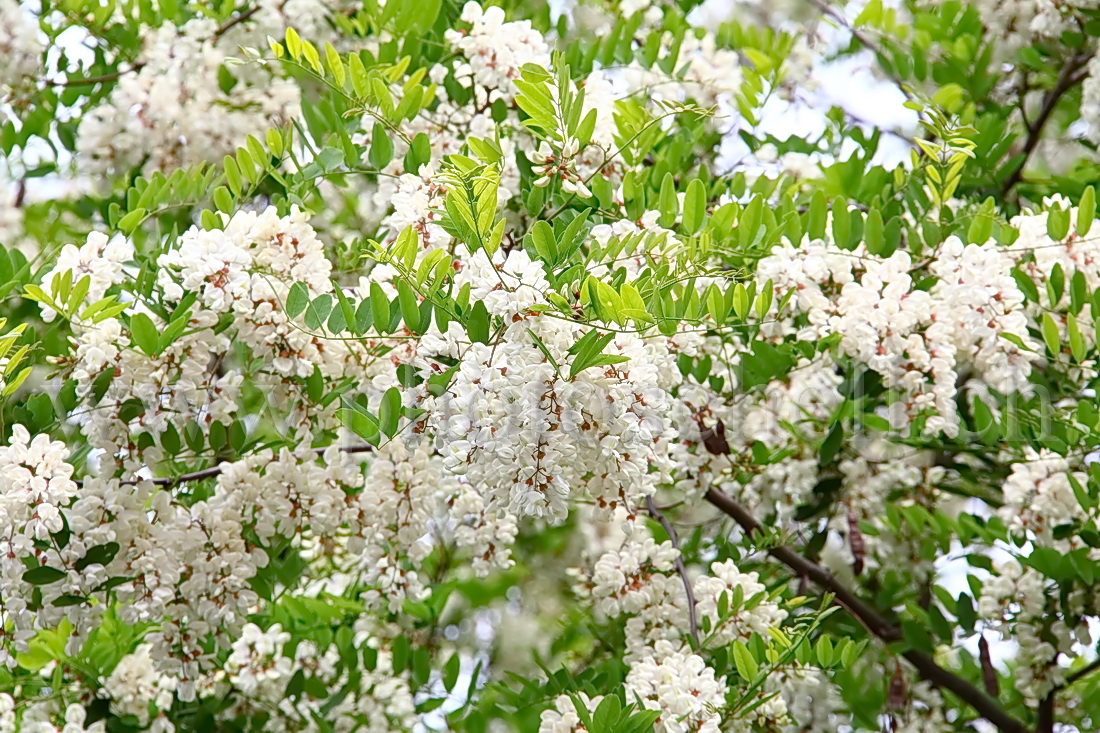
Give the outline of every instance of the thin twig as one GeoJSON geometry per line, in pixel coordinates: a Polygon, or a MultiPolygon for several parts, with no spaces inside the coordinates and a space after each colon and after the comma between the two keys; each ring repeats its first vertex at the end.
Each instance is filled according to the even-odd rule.
{"type": "Polygon", "coordinates": [[[1087,75],[1087,64],[1093,58],[1094,52],[1082,52],[1071,57],[1063,67],[1054,85],[1044,96],[1039,113],[1027,127],[1027,138],[1022,152],[1024,156],[1002,186],[1002,197],[1021,181],[1025,167],[1041,140],[1043,131],[1063,95],[1083,80],[1087,75]]]}
{"type": "Polygon", "coordinates": [[[1056,690],[1052,689],[1039,703],[1038,709],[1036,733],[1054,733],[1054,715],[1056,696],[1056,690]]]}
{"type": "Polygon", "coordinates": [[[677,551],[675,566],[685,588],[688,609],[690,634],[694,640],[696,649],[701,648],[698,630],[696,603],[691,583],[688,577],[682,558],[678,536],[668,519],[658,510],[651,496],[646,497],[648,512],[652,518],[659,522],[669,536],[670,540],[677,551]]]}
{"type": "MultiPolygon", "coordinates": [[[[825,0],[809,0],[813,5],[825,15],[831,18],[851,34],[858,43],[879,57],[886,58],[885,52],[869,37],[851,24],[841,11],[831,5],[825,0]]],[[[884,70],[882,70],[899,89],[907,99],[912,99],[910,93],[904,88],[902,80],[884,70]]]]}
{"type": "MultiPolygon", "coordinates": [[[[114,81],[127,74],[140,70],[146,65],[148,61],[137,61],[128,68],[92,77],[68,78],[61,80],[51,80],[46,82],[47,86],[54,87],[89,86],[114,81]]],[[[218,27],[210,38],[211,42],[215,42],[230,29],[252,17],[261,8],[258,4],[238,13],[218,27]]]]}
{"type": "Polygon", "coordinates": [[[1080,669],[1067,676],[1063,684],[1054,689],[1061,689],[1070,686],[1074,684],[1095,671],[1100,670],[1100,659],[1097,659],[1080,669]]]}
{"type": "MultiPolygon", "coordinates": [[[[198,481],[217,476],[222,473],[222,465],[212,467],[173,477],[169,477],[138,479],[128,479],[120,481],[120,485],[135,485],[146,482],[150,482],[157,486],[168,487],[190,482],[198,481]]],[[[362,444],[364,445],[341,446],[337,447],[339,451],[350,454],[374,451],[374,445],[362,444]]],[[[321,455],[333,446],[312,449],[316,455],[321,455]]],[[[77,485],[83,485],[83,480],[76,480],[77,485]]]]}
{"type": "Polygon", "coordinates": [[[90,86],[102,83],[114,81],[126,74],[137,71],[144,67],[147,62],[143,61],[138,61],[126,69],[122,69],[112,72],[92,77],[66,78],[62,80],[50,80],[46,82],[47,86],[56,87],[85,86],[90,86]]]}
{"type": "Polygon", "coordinates": [[[239,12],[234,16],[223,23],[215,32],[212,37],[212,41],[216,41],[223,35],[237,25],[249,19],[261,9],[261,5],[255,5],[239,12]]]}
{"type": "MultiPolygon", "coordinates": [[[[901,630],[837,579],[827,570],[789,547],[779,546],[770,548],[766,551],[799,575],[808,578],[820,587],[835,596],[835,601],[872,633],[887,643],[900,641],[904,638],[901,630]]],[[[902,654],[917,670],[921,677],[936,686],[949,690],[972,707],[986,720],[1002,733],[1031,733],[1028,727],[1005,711],[998,702],[967,680],[939,666],[929,653],[910,648],[902,654]]],[[[710,488],[705,497],[707,501],[735,520],[749,537],[759,534],[764,528],[749,511],[733,498],[718,489],[710,488]]]]}

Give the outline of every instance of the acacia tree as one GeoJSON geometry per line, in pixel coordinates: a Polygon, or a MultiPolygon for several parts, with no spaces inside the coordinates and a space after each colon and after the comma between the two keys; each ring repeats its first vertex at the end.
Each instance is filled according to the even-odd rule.
{"type": "Polygon", "coordinates": [[[1100,140],[1100,14],[1091,3],[1047,0],[761,4],[587,0],[563,9],[536,2],[321,0],[0,0],[1,308],[0,589],[0,730],[639,731],[1090,731],[1100,726],[1100,665],[1091,635],[1100,565],[1100,412],[1095,403],[1100,293],[1095,141],[1100,140]],[[767,119],[806,103],[827,66],[865,64],[904,101],[913,129],[875,128],[842,107],[821,109],[820,129],[780,139],[767,119]],[[886,137],[908,152],[902,164],[880,162],[886,137]]]}

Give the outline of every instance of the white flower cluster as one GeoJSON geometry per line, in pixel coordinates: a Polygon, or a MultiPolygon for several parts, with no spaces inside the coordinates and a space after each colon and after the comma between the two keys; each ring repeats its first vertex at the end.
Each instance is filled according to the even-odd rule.
{"type": "MultiPolygon", "coordinates": [[[[559,695],[554,702],[554,707],[545,710],[541,713],[538,733],[588,733],[588,729],[583,725],[577,711],[573,698],[568,695],[559,695]]],[[[577,695],[585,705],[585,709],[591,714],[602,700],[603,696],[590,697],[582,692],[577,695]]]]}
{"type": "Polygon", "coordinates": [[[1006,56],[1023,46],[1045,39],[1057,39],[1061,33],[1075,28],[1073,3],[1056,0],[977,0],[975,4],[988,34],[1000,40],[996,47],[999,53],[1006,56]]]}
{"type": "Polygon", "coordinates": [[[708,32],[700,37],[693,33],[687,33],[681,45],[675,69],[682,70],[682,85],[688,97],[704,108],[716,108],[722,103],[731,103],[740,90],[742,79],[740,58],[735,51],[719,47],[713,34],[708,32]]]}
{"type": "MultiPolygon", "coordinates": [[[[221,367],[236,343],[252,349],[263,362],[256,379],[270,392],[273,407],[292,405],[300,413],[289,416],[293,425],[304,418],[300,386],[293,378],[310,376],[318,367],[326,377],[340,377],[351,364],[361,364],[367,347],[347,342],[321,340],[290,320],[283,309],[292,283],[306,283],[314,296],[332,291],[331,266],[315,233],[299,210],[280,218],[273,207],[261,212],[241,212],[226,221],[225,228],[207,231],[194,227],[183,234],[175,246],[159,257],[158,285],[168,303],[179,303],[192,295],[198,298],[187,311],[185,332],[153,356],[139,348],[120,319],[74,323],[75,352],[69,364],[77,383],[77,395],[99,410],[80,422],[90,442],[133,472],[160,459],[159,447],[136,447],[132,436],[145,431],[157,436],[173,431],[182,436],[191,420],[207,429],[215,419],[226,426],[232,423],[244,374],[240,369],[221,367]],[[145,408],[134,415],[122,406],[134,398],[145,408]],[[233,330],[227,332],[216,327],[223,316],[230,316],[233,330]]],[[[69,271],[74,284],[87,274],[91,281],[84,303],[91,304],[126,276],[125,262],[133,256],[132,244],[93,233],[83,247],[66,246],[44,284],[52,288],[53,274],[69,271]]],[[[162,316],[139,305],[132,312],[145,314],[161,332],[169,327],[162,316]]],[[[43,309],[46,319],[54,317],[50,309],[43,309]]]]}
{"type": "Polygon", "coordinates": [[[757,276],[761,283],[769,279],[783,292],[793,287],[798,294],[797,308],[806,320],[800,324],[789,321],[785,327],[807,341],[839,333],[843,351],[879,374],[896,396],[885,415],[896,430],[904,428],[923,412],[925,433],[955,435],[959,428],[956,399],[960,371],[972,372],[1000,393],[1026,390],[1036,345],[1029,335],[1023,295],[1010,274],[1015,261],[1011,252],[991,244],[965,246],[954,236],[942,244],[929,271],[938,279],[930,290],[918,289],[910,273],[914,265],[908,253],[899,250],[885,259],[864,253],[861,247],[849,254],[827,243],[804,241],[800,247],[779,246],[761,263],[757,276]],[[1023,342],[1026,349],[1002,337],[1007,334],[1023,342]]]}
{"type": "Polygon", "coordinates": [[[337,730],[363,730],[372,733],[388,733],[414,730],[417,718],[407,673],[394,671],[390,652],[378,647],[377,639],[365,639],[364,648],[370,647],[377,659],[374,670],[359,670],[358,686],[353,682],[346,667],[342,669],[340,653],[334,644],[322,651],[311,641],[300,641],[291,649],[291,635],[277,623],[265,629],[250,623],[245,626],[222,670],[215,674],[216,678],[224,677],[240,695],[236,705],[225,714],[229,720],[236,713],[248,712],[270,714],[273,719],[267,730],[300,730],[322,718],[337,730]],[[286,695],[287,686],[297,674],[310,678],[327,689],[322,697],[307,690],[291,698],[286,695]],[[349,693],[333,705],[327,690],[338,690],[347,687],[349,693]]]}
{"type": "MultiPolygon", "coordinates": [[[[714,708],[722,707],[726,686],[686,643],[690,617],[684,582],[674,565],[679,554],[671,542],[657,544],[638,521],[629,519],[621,525],[626,533],[619,547],[607,550],[594,563],[590,571],[575,569],[575,590],[580,597],[591,600],[598,618],[611,619],[626,617],[626,658],[631,667],[627,682],[628,700],[637,692],[647,707],[662,711],[661,731],[716,730],[720,718],[714,708]]],[[[698,576],[692,584],[697,620],[704,630],[707,646],[724,647],[735,639],[745,641],[755,633],[767,638],[769,628],[780,626],[788,614],[769,598],[756,573],[742,573],[732,561],[712,562],[709,575],[698,576]],[[719,612],[724,595],[729,609],[723,617],[719,612]]],[[[773,698],[739,721],[786,721],[786,709],[781,698],[773,698]]]]}
{"type": "Polygon", "coordinates": [[[657,545],[651,536],[643,539],[627,541],[620,549],[607,552],[596,561],[589,576],[578,587],[578,592],[593,599],[595,613],[608,617],[639,613],[663,602],[666,593],[653,582],[655,578],[662,582],[671,573],[679,553],[669,541],[657,545]]]}
{"type": "MultiPolygon", "coordinates": [[[[838,388],[841,378],[832,359],[826,354],[811,360],[801,360],[784,379],[776,379],[761,389],[738,393],[732,397],[692,378],[686,379],[678,388],[679,401],[673,422],[680,426],[681,436],[673,445],[676,488],[690,495],[702,495],[709,486],[719,486],[762,516],[776,515],[780,520],[789,520],[797,507],[809,498],[818,480],[818,454],[808,437],[825,438],[820,429],[842,400],[838,388]],[[714,427],[720,419],[725,428],[725,438],[731,449],[731,456],[750,456],[754,445],[759,444],[784,455],[784,459],[763,465],[751,465],[754,473],[747,483],[735,480],[731,457],[711,454],[700,447],[703,430],[714,427]],[[802,439],[787,427],[795,426],[802,439]]],[[[695,343],[685,334],[673,338],[681,355],[711,360],[710,378],[722,379],[724,384],[736,384],[737,376],[726,360],[712,358],[713,353],[734,353],[734,349],[705,340],[695,343]]],[[[743,462],[732,459],[740,469],[743,462]]]]}
{"type": "Polygon", "coordinates": [[[197,682],[213,660],[206,645],[210,637],[223,643],[259,600],[248,581],[269,560],[264,552],[245,539],[246,534],[269,538],[277,530],[292,535],[307,521],[312,531],[328,533],[353,525],[345,506],[345,496],[361,483],[364,474],[334,447],[323,457],[332,463],[321,467],[312,452],[300,462],[285,451],[277,457],[267,451],[224,466],[211,498],[187,506],[145,481],[129,487],[116,480],[86,479],[81,486],[73,480],[65,446],[41,434],[32,438],[22,426],[16,426],[10,446],[0,449],[0,512],[4,521],[0,578],[4,600],[4,621],[12,631],[0,649],[0,660],[13,665],[12,651],[23,651],[38,625],[54,626],[64,615],[75,627],[69,644],[78,646],[104,610],[102,603],[54,606],[51,601],[65,594],[102,598],[106,580],[119,578],[113,591],[120,619],[130,623],[160,621],[158,629],[147,637],[151,645],[126,658],[104,687],[116,708],[136,712],[174,692],[183,700],[194,698],[197,682]],[[24,561],[32,557],[45,574],[43,583],[27,573],[24,561]],[[43,606],[34,611],[30,601],[35,588],[41,593],[43,606]],[[146,663],[150,657],[155,661],[151,671],[146,663]]]}
{"type": "Polygon", "coordinates": [[[783,728],[785,733],[835,733],[849,729],[850,716],[844,712],[845,705],[838,689],[821,669],[807,665],[793,665],[779,669],[768,677],[765,683],[765,691],[769,694],[778,693],[781,697],[791,722],[783,728]]]}
{"type": "Polygon", "coordinates": [[[268,128],[291,120],[299,113],[299,87],[264,71],[249,78],[244,67],[237,67],[241,76],[229,92],[220,91],[219,74],[234,47],[217,41],[215,25],[208,19],[195,19],[180,28],[168,23],[148,34],[137,72],[121,74],[107,101],[84,115],[78,131],[78,159],[90,176],[126,171],[139,167],[147,174],[219,160],[234,149],[249,134],[261,134],[268,128]]]}
{"type": "Polygon", "coordinates": [[[709,575],[703,575],[696,579],[693,585],[697,616],[700,622],[707,618],[710,622],[708,636],[709,642],[719,646],[727,644],[735,639],[746,640],[754,633],[767,638],[769,628],[780,626],[788,614],[773,601],[767,600],[767,591],[755,572],[742,573],[731,560],[711,563],[709,575]],[[725,594],[728,603],[738,592],[744,600],[741,606],[721,617],[719,612],[721,599],[725,594]]]}
{"type": "MultiPolygon", "coordinates": [[[[16,425],[8,446],[0,447],[0,594],[4,599],[0,619],[15,647],[25,651],[26,641],[34,635],[36,614],[31,601],[34,587],[24,577],[28,570],[23,558],[35,559],[35,565],[49,565],[38,544],[55,545],[52,535],[62,532],[67,527],[63,511],[77,493],[79,485],[72,479],[73,467],[66,462],[69,452],[64,443],[52,440],[46,435],[31,436],[23,425],[16,425]]],[[[10,667],[16,663],[9,643],[0,644],[0,662],[10,667]]],[[[55,584],[43,592],[43,599],[51,600],[63,593],[55,584]]],[[[51,614],[55,619],[60,615],[55,611],[51,614]]]]}
{"type": "Polygon", "coordinates": [[[1100,141],[1100,62],[1095,54],[1089,61],[1087,68],[1088,76],[1082,81],[1081,92],[1080,119],[1088,125],[1087,136],[1094,143],[1100,141]]]}
{"type": "Polygon", "coordinates": [[[834,571],[846,577],[857,557],[852,545],[852,523],[868,522],[882,530],[876,534],[860,533],[865,552],[864,563],[869,568],[886,567],[902,563],[918,577],[926,577],[934,571],[930,563],[921,557],[920,548],[926,538],[905,523],[898,531],[887,531],[884,519],[887,505],[893,503],[900,507],[921,506],[930,511],[940,507],[945,495],[937,488],[949,474],[945,468],[933,465],[931,453],[927,451],[914,451],[873,434],[853,441],[853,454],[840,460],[838,467],[842,475],[842,486],[846,502],[830,520],[834,535],[823,553],[823,561],[834,571]]]}
{"type": "Polygon", "coordinates": [[[669,395],[664,387],[670,375],[670,363],[659,344],[648,343],[631,334],[621,334],[609,344],[605,352],[629,358],[628,369],[616,365],[583,369],[571,380],[565,372],[574,358],[568,351],[584,334],[586,329],[562,320],[521,314],[539,296],[538,284],[513,284],[508,277],[526,268],[526,255],[512,253],[496,281],[480,279],[485,304],[494,314],[506,315],[507,329],[497,344],[470,343],[463,329],[454,324],[444,337],[427,336],[420,342],[422,359],[438,355],[462,358],[450,390],[434,402],[430,424],[437,432],[438,449],[444,453],[444,467],[463,476],[489,498],[517,515],[543,517],[559,523],[568,512],[568,499],[585,488],[601,507],[632,506],[656,490],[667,455],[669,395]]]}
{"type": "Polygon", "coordinates": [[[281,626],[276,624],[265,630],[252,623],[245,625],[236,641],[232,645],[232,651],[227,660],[224,667],[231,683],[240,689],[245,695],[276,700],[282,696],[288,681],[295,671],[291,658],[282,654],[284,645],[291,639],[290,634],[282,630],[281,626]]]}
{"type": "Polygon", "coordinates": [[[725,705],[728,688],[724,677],[716,677],[714,671],[700,656],[682,651],[670,641],[657,641],[654,655],[633,664],[626,680],[627,696],[631,700],[636,694],[647,709],[661,711],[656,727],[663,733],[718,733],[721,729],[722,718],[721,709],[725,705]]]}
{"type": "MultiPolygon", "coordinates": [[[[417,233],[421,246],[428,250],[448,247],[454,238],[440,226],[440,211],[444,204],[444,187],[432,181],[431,176],[424,177],[413,173],[402,173],[396,181],[396,189],[388,194],[388,202],[394,210],[383,221],[383,225],[394,235],[411,226],[417,233]]],[[[423,166],[421,171],[426,172],[431,166],[423,166]]]]}
{"type": "Polygon", "coordinates": [[[1042,573],[1013,559],[994,564],[993,573],[983,584],[977,607],[978,616],[987,621],[992,629],[1018,645],[1014,659],[1014,672],[1018,690],[1035,704],[1054,687],[1065,682],[1065,669],[1057,663],[1060,655],[1069,653],[1075,644],[1091,645],[1091,635],[1086,619],[1082,616],[1085,600],[1083,590],[1075,590],[1068,599],[1068,611],[1074,612],[1079,620],[1073,627],[1067,623],[1068,615],[1052,613],[1048,609],[1049,595],[1046,587],[1048,581],[1042,573]]]}
{"type": "Polygon", "coordinates": [[[1026,536],[1036,544],[1065,551],[1075,549],[1070,539],[1055,539],[1054,532],[1059,526],[1072,525],[1087,519],[1085,510],[1077,499],[1071,482],[1075,480],[1080,487],[1087,486],[1088,478],[1083,472],[1070,470],[1069,462],[1063,457],[1045,450],[1038,452],[1028,449],[1025,460],[1012,465],[1012,472],[1002,487],[1004,504],[997,512],[1013,532],[1026,536]]]}
{"type": "MultiPolygon", "coordinates": [[[[109,676],[102,683],[103,694],[109,699],[112,712],[121,716],[131,715],[137,718],[141,726],[149,725],[151,703],[160,711],[168,709],[172,703],[175,685],[173,679],[158,673],[151,653],[152,645],[142,643],[135,651],[124,656],[109,676]]],[[[173,730],[164,717],[158,716],[151,729],[154,733],[173,730]]]]}
{"type": "Polygon", "coordinates": [[[465,547],[480,551],[479,566],[483,575],[492,567],[509,565],[511,544],[516,532],[513,524],[508,530],[509,518],[501,519],[502,534],[497,535],[496,513],[479,504],[476,499],[466,498],[466,491],[442,470],[438,459],[430,454],[424,441],[411,439],[407,441],[392,441],[382,448],[371,462],[363,486],[353,505],[362,533],[350,540],[349,552],[355,559],[354,566],[365,582],[377,589],[369,594],[368,600],[375,602],[385,599],[391,611],[399,609],[405,599],[422,600],[427,596],[425,582],[415,569],[432,552],[433,544],[425,539],[431,536],[434,522],[440,517],[440,504],[457,493],[455,520],[462,528],[465,547]]]}
{"type": "MultiPolygon", "coordinates": [[[[71,284],[75,285],[86,275],[89,279],[89,285],[83,300],[84,305],[92,304],[104,297],[107,289],[123,280],[125,273],[124,265],[134,257],[133,243],[120,237],[111,238],[100,232],[91,232],[84,245],[78,246],[71,244],[65,245],[58,254],[53,268],[43,276],[42,280],[50,295],[58,299],[57,294],[52,292],[54,275],[71,272],[71,284]]],[[[42,318],[49,323],[57,316],[52,308],[42,307],[42,318]]]]}
{"type": "Polygon", "coordinates": [[[455,78],[464,86],[473,87],[480,103],[490,103],[498,99],[511,100],[516,93],[512,81],[519,78],[521,66],[530,63],[545,67],[550,65],[549,47],[540,33],[532,28],[530,21],[506,21],[504,11],[497,6],[483,10],[479,4],[471,0],[464,5],[460,20],[472,26],[468,31],[447,30],[444,39],[466,59],[455,70],[455,78]]]}
{"type": "Polygon", "coordinates": [[[14,713],[15,705],[14,699],[6,693],[0,693],[0,733],[106,733],[106,720],[100,720],[87,726],[87,711],[81,704],[74,702],[62,709],[57,701],[33,701],[23,710],[21,719],[17,721],[14,713]]]}
{"type": "Polygon", "coordinates": [[[17,94],[36,82],[41,75],[44,49],[39,37],[39,28],[29,11],[18,0],[0,0],[0,58],[4,59],[0,67],[0,103],[7,101],[13,93],[17,94]]]}

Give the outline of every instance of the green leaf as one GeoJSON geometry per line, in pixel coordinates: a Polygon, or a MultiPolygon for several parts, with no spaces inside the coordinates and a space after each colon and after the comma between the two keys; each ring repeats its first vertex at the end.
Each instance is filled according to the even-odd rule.
{"type": "Polygon", "coordinates": [[[33,585],[46,585],[54,583],[64,579],[68,575],[63,571],[47,566],[40,566],[25,571],[22,576],[23,581],[33,585]]]}
{"type": "Polygon", "coordinates": [[[306,310],[304,321],[307,328],[313,330],[319,329],[328,317],[332,310],[333,306],[333,297],[329,294],[323,294],[312,300],[306,310]]]}
{"type": "Polygon", "coordinates": [[[1052,306],[1057,306],[1061,299],[1064,292],[1065,280],[1065,276],[1064,271],[1060,263],[1056,263],[1052,269],[1049,276],[1048,285],[1050,300],[1052,306]]]}
{"type": "Polygon", "coordinates": [[[1067,315],[1067,335],[1072,356],[1079,363],[1084,361],[1087,354],[1085,341],[1079,329],[1076,317],[1071,313],[1067,315]]]}
{"type": "Polygon", "coordinates": [[[684,230],[689,234],[695,234],[702,228],[705,217],[706,203],[706,190],[702,182],[698,179],[693,179],[689,185],[684,200],[684,207],[682,219],[684,230]]]}
{"type": "Polygon", "coordinates": [[[392,158],[393,152],[393,144],[389,136],[388,130],[382,123],[376,122],[373,128],[371,143],[368,155],[368,159],[373,167],[379,170],[383,169],[388,165],[392,158]]]}
{"type": "Polygon", "coordinates": [[[372,445],[378,444],[380,434],[377,418],[358,408],[354,402],[347,402],[345,407],[337,409],[336,416],[346,427],[372,445]]]}
{"type": "Polygon", "coordinates": [[[1078,207],[1075,231],[1080,236],[1085,236],[1089,231],[1094,219],[1096,208],[1096,196],[1094,187],[1089,185],[1083,193],[1078,207]]]}
{"type": "Polygon", "coordinates": [[[146,213],[144,209],[139,208],[128,213],[118,222],[117,226],[124,234],[131,234],[144,218],[146,213]]]}
{"type": "Polygon", "coordinates": [[[152,357],[158,353],[160,334],[153,322],[146,314],[138,312],[132,315],[130,321],[131,335],[136,345],[146,354],[152,357]]]}
{"type": "Polygon", "coordinates": [[[834,243],[841,249],[850,249],[852,240],[851,216],[848,209],[846,202],[839,199],[834,201],[832,208],[832,231],[834,243]]]}
{"type": "Polygon", "coordinates": [[[407,172],[413,173],[417,173],[422,165],[430,162],[431,156],[430,141],[426,133],[421,132],[414,137],[408,151],[405,156],[404,161],[404,167],[407,172]]]}
{"type": "Polygon", "coordinates": [[[419,306],[417,296],[409,284],[403,280],[398,282],[398,301],[403,320],[410,331],[415,333],[419,332],[421,327],[419,306]]]}
{"type": "Polygon", "coordinates": [[[1068,210],[1060,207],[1056,207],[1048,210],[1047,227],[1047,233],[1054,241],[1061,241],[1066,237],[1069,231],[1069,224],[1070,214],[1068,210]]]}
{"type": "Polygon", "coordinates": [[[381,431],[389,438],[393,438],[396,434],[398,429],[401,412],[401,397],[397,387],[392,387],[384,394],[379,411],[379,422],[381,431]]]}
{"type": "Polygon", "coordinates": [[[1035,303],[1039,303],[1039,292],[1035,283],[1026,273],[1017,268],[1013,268],[1012,275],[1021,291],[1029,302],[1035,303]]]}
{"type": "Polygon", "coordinates": [[[670,172],[665,174],[660,190],[659,203],[659,210],[660,214],[659,221],[660,226],[666,228],[670,228],[674,225],[676,218],[679,213],[679,202],[676,190],[674,179],[670,172]]]}
{"type": "Polygon", "coordinates": [[[759,672],[759,667],[757,662],[745,644],[739,641],[735,641],[732,646],[735,667],[739,677],[746,682],[750,682],[756,679],[759,672]]]}
{"type": "Polygon", "coordinates": [[[378,282],[373,282],[370,287],[370,305],[372,317],[376,330],[380,333],[387,333],[389,330],[389,324],[391,319],[390,308],[390,302],[378,282]]]}
{"type": "Polygon", "coordinates": [[[107,565],[119,552],[120,547],[118,543],[108,543],[101,545],[97,545],[88,549],[82,558],[76,561],[76,570],[83,570],[90,565],[107,565]]]}
{"type": "Polygon", "coordinates": [[[533,225],[530,231],[532,242],[536,252],[543,261],[553,264],[557,261],[557,245],[552,227],[547,222],[540,220],[533,225]]]}
{"type": "Polygon", "coordinates": [[[285,304],[285,309],[287,314],[290,318],[294,318],[301,314],[307,307],[310,301],[308,288],[304,283],[296,282],[291,287],[288,293],[285,304]]]}
{"type": "Polygon", "coordinates": [[[883,222],[881,214],[877,209],[871,209],[867,215],[863,234],[866,247],[870,253],[881,256],[887,256],[886,246],[883,227],[883,222]]]}
{"type": "Polygon", "coordinates": [[[1041,328],[1044,341],[1049,351],[1052,355],[1057,356],[1061,351],[1059,329],[1054,319],[1050,313],[1043,313],[1041,328]]]}

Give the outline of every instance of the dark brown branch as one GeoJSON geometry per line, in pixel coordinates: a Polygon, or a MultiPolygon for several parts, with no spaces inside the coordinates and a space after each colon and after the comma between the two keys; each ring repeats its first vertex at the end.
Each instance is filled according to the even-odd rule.
{"type": "Polygon", "coordinates": [[[1022,152],[1024,156],[1002,186],[1002,196],[1006,194],[1022,180],[1024,169],[1041,140],[1043,131],[1063,95],[1083,80],[1087,75],[1086,66],[1093,56],[1093,52],[1081,52],[1070,58],[1063,67],[1053,87],[1045,94],[1038,114],[1027,127],[1027,138],[1022,152]]]}
{"type": "MultiPolygon", "coordinates": [[[[138,71],[146,65],[147,61],[139,61],[132,64],[129,68],[92,77],[68,78],[62,80],[46,81],[47,86],[55,87],[88,86],[114,81],[126,74],[138,71]]],[[[215,42],[223,35],[237,25],[249,19],[259,11],[260,6],[256,5],[238,13],[217,28],[211,38],[211,42],[215,42]]]]}
{"type": "Polygon", "coordinates": [[[1063,684],[1054,689],[1061,689],[1072,685],[1094,672],[1100,669],[1100,659],[1097,659],[1080,669],[1067,676],[1063,684]]]}
{"type": "MultiPolygon", "coordinates": [[[[837,603],[873,634],[887,643],[899,641],[903,638],[900,629],[834,577],[829,571],[789,547],[779,546],[768,549],[768,553],[799,575],[808,578],[821,588],[834,596],[837,603]]],[[[1002,733],[1032,733],[1024,724],[1010,715],[993,699],[967,680],[939,666],[930,654],[911,648],[902,654],[917,670],[921,678],[938,687],[949,690],[972,707],[981,716],[1002,733]]],[[[753,515],[737,501],[720,490],[711,488],[705,496],[707,501],[735,520],[749,537],[759,534],[763,528],[753,515]]]]}
{"type": "Polygon", "coordinates": [[[678,536],[668,519],[658,510],[651,496],[646,498],[648,512],[652,518],[659,522],[669,536],[670,540],[678,553],[675,562],[675,566],[684,586],[686,595],[688,609],[690,634],[694,640],[697,649],[701,647],[698,630],[696,603],[691,583],[688,577],[682,558],[678,536]]]}
{"type": "Polygon", "coordinates": [[[107,82],[114,81],[126,74],[139,70],[145,66],[146,61],[140,61],[135,63],[127,69],[119,70],[101,75],[91,77],[69,78],[62,80],[57,80],[47,81],[47,86],[58,87],[81,86],[90,86],[107,82]]]}
{"type": "Polygon", "coordinates": [[[1054,716],[1056,694],[1056,690],[1052,689],[1043,699],[1039,704],[1038,711],[1038,720],[1036,729],[1036,733],[1054,733],[1054,727],[1055,723],[1054,716]]]}
{"type": "MultiPolygon", "coordinates": [[[[198,481],[218,476],[223,471],[220,465],[173,477],[165,477],[145,479],[129,479],[121,481],[119,485],[135,485],[147,481],[162,487],[170,487],[185,483],[198,481]]],[[[374,451],[374,446],[363,444],[365,445],[339,446],[338,451],[350,454],[374,451]]],[[[316,455],[321,455],[333,446],[312,449],[316,455]]],[[[83,481],[77,480],[77,484],[82,485],[83,481]]]]}
{"type": "Polygon", "coordinates": [[[212,41],[216,41],[223,35],[235,26],[248,20],[260,10],[260,5],[255,5],[239,12],[234,16],[223,23],[215,32],[212,37],[212,41]]]}

